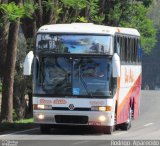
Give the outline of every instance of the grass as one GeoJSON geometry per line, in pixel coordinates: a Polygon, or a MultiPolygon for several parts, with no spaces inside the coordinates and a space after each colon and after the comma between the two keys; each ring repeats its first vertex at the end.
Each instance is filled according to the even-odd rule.
{"type": "Polygon", "coordinates": [[[28,123],[33,123],[33,118],[29,118],[31,119],[24,119],[17,121],[14,122],[17,123],[21,123],[26,124],[26,123],[30,124],[28,123]]]}
{"type": "Polygon", "coordinates": [[[36,127],[36,124],[33,123],[33,119],[26,119],[22,120],[16,121],[12,123],[0,123],[0,132],[6,132],[13,131],[17,131],[29,129],[36,127]]]}

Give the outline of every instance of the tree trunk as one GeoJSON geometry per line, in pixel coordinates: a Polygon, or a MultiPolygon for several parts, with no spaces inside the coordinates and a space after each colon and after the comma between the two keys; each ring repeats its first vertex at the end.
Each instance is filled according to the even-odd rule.
{"type": "Polygon", "coordinates": [[[18,20],[15,22],[10,24],[8,40],[7,53],[5,68],[5,72],[3,80],[2,95],[2,99],[1,116],[1,121],[10,122],[14,121],[13,120],[13,114],[12,116],[13,108],[13,93],[14,75],[15,65],[16,61],[17,47],[18,40],[19,24],[19,20],[18,20]]]}
{"type": "Polygon", "coordinates": [[[36,16],[34,13],[32,17],[33,17],[33,19],[27,18],[22,19],[22,25],[21,23],[22,30],[26,39],[27,41],[27,39],[31,39],[35,37],[36,35],[37,29],[36,16]]]}
{"type": "Polygon", "coordinates": [[[43,23],[43,11],[42,4],[42,0],[38,0],[37,4],[38,2],[38,7],[39,7],[36,12],[37,18],[37,27],[39,28],[43,23]]]}
{"type": "Polygon", "coordinates": [[[100,7],[99,14],[102,15],[104,15],[106,11],[106,8],[107,4],[106,0],[101,0],[99,1],[100,5],[99,3],[100,7]]]}
{"type": "Polygon", "coordinates": [[[13,106],[17,117],[16,117],[17,119],[16,120],[24,119],[25,117],[27,106],[25,96],[24,92],[25,94],[25,85],[24,81],[20,81],[22,82],[19,82],[19,84],[14,83],[14,97],[13,95],[14,99],[13,102],[14,102],[13,106]]]}
{"type": "Polygon", "coordinates": [[[29,100],[28,107],[30,116],[33,116],[33,109],[32,96],[32,92],[29,92],[28,95],[29,96],[29,100]]]}

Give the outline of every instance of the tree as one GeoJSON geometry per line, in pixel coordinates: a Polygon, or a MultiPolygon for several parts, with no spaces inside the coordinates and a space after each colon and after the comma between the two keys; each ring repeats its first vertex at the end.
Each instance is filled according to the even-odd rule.
{"type": "Polygon", "coordinates": [[[20,1],[17,2],[18,5],[14,4],[13,2],[7,5],[8,4],[3,4],[2,3],[1,8],[5,14],[5,16],[10,23],[9,30],[7,48],[7,52],[5,64],[5,72],[3,76],[2,96],[2,100],[1,115],[1,121],[10,122],[12,122],[13,118],[12,111],[13,113],[13,93],[14,75],[15,66],[16,60],[17,48],[18,36],[19,28],[20,20],[19,22],[20,17],[22,17],[24,13],[22,9],[18,6],[20,4],[20,1]]]}
{"type": "Polygon", "coordinates": [[[148,15],[151,20],[153,20],[155,26],[158,30],[160,27],[160,8],[159,10],[160,6],[160,0],[154,0],[150,6],[149,9],[148,15]]]}

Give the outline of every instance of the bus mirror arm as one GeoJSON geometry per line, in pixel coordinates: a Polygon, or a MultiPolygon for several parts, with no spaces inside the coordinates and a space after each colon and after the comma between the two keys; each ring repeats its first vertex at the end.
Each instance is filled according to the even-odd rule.
{"type": "Polygon", "coordinates": [[[120,77],[120,58],[118,54],[116,53],[114,53],[112,60],[112,76],[116,78],[119,77],[120,77]]]}
{"type": "Polygon", "coordinates": [[[23,75],[29,76],[30,75],[31,75],[32,64],[34,56],[33,51],[30,51],[25,58],[23,65],[23,75]]]}

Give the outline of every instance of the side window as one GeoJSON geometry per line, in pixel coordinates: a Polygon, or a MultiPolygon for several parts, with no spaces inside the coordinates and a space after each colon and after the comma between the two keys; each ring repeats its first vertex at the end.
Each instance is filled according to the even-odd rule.
{"type": "Polygon", "coordinates": [[[130,62],[133,63],[133,55],[134,43],[134,38],[132,38],[131,41],[130,54],[130,62]]]}
{"type": "Polygon", "coordinates": [[[119,41],[120,47],[121,48],[120,51],[120,56],[122,62],[123,60],[123,50],[122,45],[122,41],[121,37],[119,37],[119,41]]]}
{"type": "Polygon", "coordinates": [[[114,52],[116,52],[117,48],[116,43],[117,45],[117,36],[115,36],[114,39],[114,52]]]}
{"type": "Polygon", "coordinates": [[[135,61],[137,64],[138,60],[138,39],[136,39],[136,43],[135,52],[135,61]]]}
{"type": "Polygon", "coordinates": [[[134,52],[136,51],[134,51],[136,47],[136,40],[137,39],[133,38],[133,42],[131,52],[131,62],[134,63],[135,61],[134,56],[135,56],[134,52]]]}
{"type": "Polygon", "coordinates": [[[132,38],[127,38],[128,42],[127,40],[127,50],[128,58],[128,62],[131,63],[131,56],[132,42],[132,38]]]}
{"type": "Polygon", "coordinates": [[[124,44],[123,37],[120,37],[120,42],[121,54],[121,60],[124,61],[125,61],[125,57],[124,48],[124,44]]]}
{"type": "Polygon", "coordinates": [[[134,53],[134,62],[137,62],[137,49],[138,45],[137,47],[138,43],[136,38],[135,40],[134,53]]]}
{"type": "Polygon", "coordinates": [[[127,39],[125,36],[124,40],[124,44],[125,56],[125,62],[128,62],[128,51],[127,48],[128,50],[127,46],[127,42],[128,44],[127,39]]]}
{"type": "Polygon", "coordinates": [[[126,51],[125,44],[125,37],[123,35],[122,39],[122,43],[123,55],[123,60],[126,61],[127,61],[126,51]]]}
{"type": "Polygon", "coordinates": [[[140,40],[138,39],[137,47],[138,49],[138,62],[141,62],[142,60],[142,49],[140,45],[140,40]]]}
{"type": "Polygon", "coordinates": [[[118,53],[120,56],[120,41],[118,36],[115,36],[114,47],[115,45],[114,50],[114,52],[118,53]]]}
{"type": "Polygon", "coordinates": [[[115,49],[114,47],[116,53],[120,54],[120,57],[121,61],[131,63],[137,63],[141,61],[142,52],[140,46],[140,42],[138,38],[131,36],[116,36],[115,39],[115,43],[114,41],[115,49]]]}

